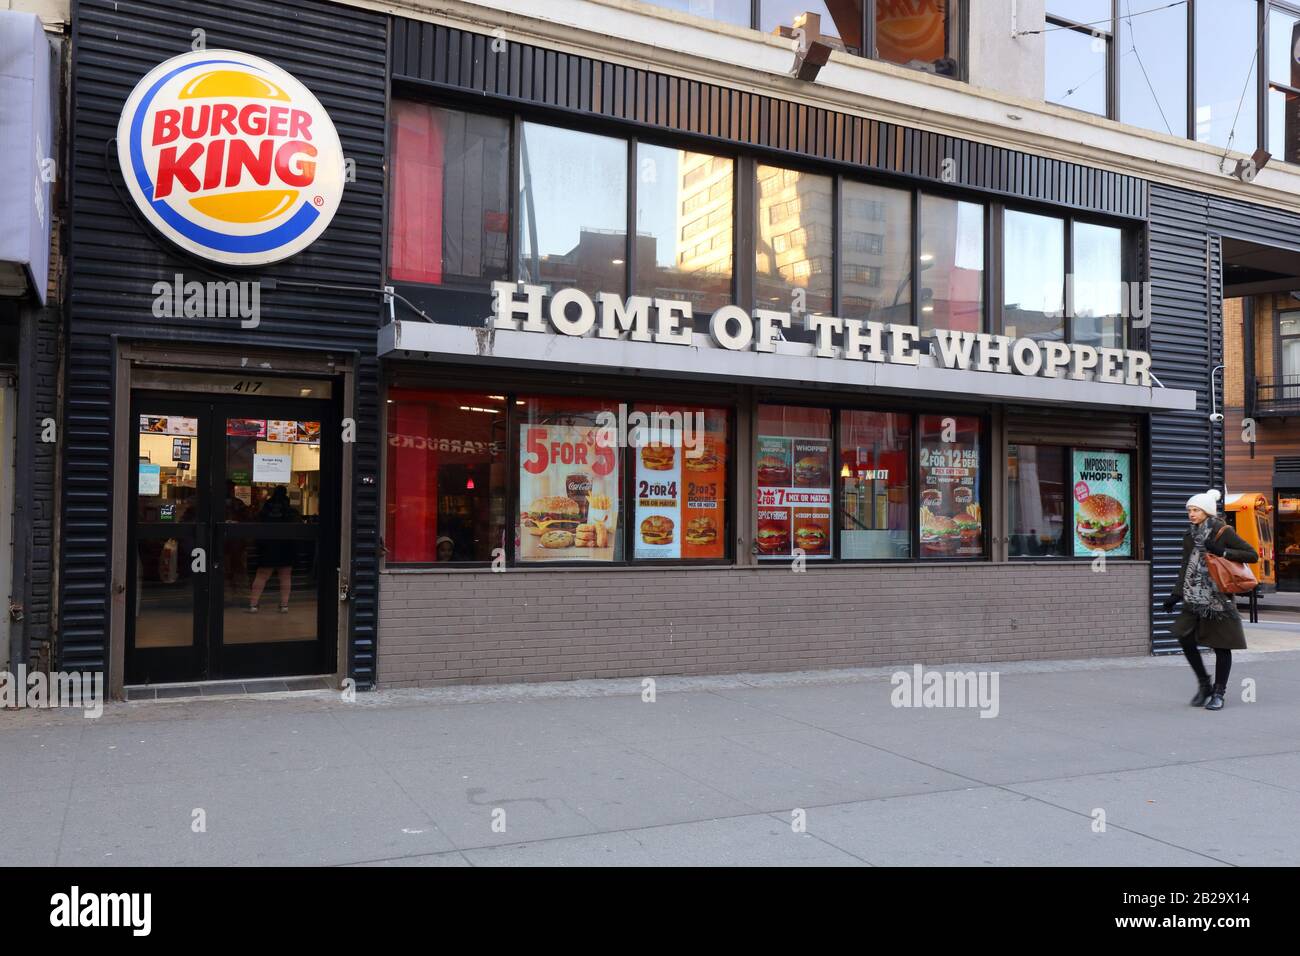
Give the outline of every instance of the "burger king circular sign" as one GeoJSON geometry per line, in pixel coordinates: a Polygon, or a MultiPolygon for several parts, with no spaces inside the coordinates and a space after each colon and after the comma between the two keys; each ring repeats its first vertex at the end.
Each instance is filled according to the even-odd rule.
{"type": "Polygon", "coordinates": [[[133,199],[149,221],[176,246],[209,260],[236,266],[262,265],[286,259],[312,244],[328,226],[342,199],[344,161],[338,135],[328,114],[309,90],[282,69],[260,58],[234,51],[201,49],[162,62],[139,81],[126,101],[117,129],[118,160],[133,199]]]}

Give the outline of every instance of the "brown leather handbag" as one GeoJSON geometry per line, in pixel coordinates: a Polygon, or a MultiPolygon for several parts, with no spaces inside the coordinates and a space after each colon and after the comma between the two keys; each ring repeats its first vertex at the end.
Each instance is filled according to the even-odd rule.
{"type": "MultiPolygon", "coordinates": [[[[1226,594],[1240,594],[1252,592],[1259,584],[1249,565],[1210,553],[1207,549],[1206,553],[1207,571],[1214,584],[1219,591],[1226,594]]],[[[1215,535],[1215,541],[1228,529],[1226,523],[1215,535]]]]}

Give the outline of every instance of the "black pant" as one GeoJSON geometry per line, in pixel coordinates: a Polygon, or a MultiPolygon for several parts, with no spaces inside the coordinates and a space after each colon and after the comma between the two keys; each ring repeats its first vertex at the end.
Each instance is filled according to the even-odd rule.
{"type": "MultiPolygon", "coordinates": [[[[1232,662],[1231,649],[1214,648],[1216,665],[1214,683],[1214,690],[1220,694],[1225,693],[1232,662]]],[[[1203,682],[1209,682],[1209,677],[1202,660],[1199,647],[1194,638],[1189,636],[1180,638],[1180,645],[1191,666],[1199,680],[1203,682]]]]}

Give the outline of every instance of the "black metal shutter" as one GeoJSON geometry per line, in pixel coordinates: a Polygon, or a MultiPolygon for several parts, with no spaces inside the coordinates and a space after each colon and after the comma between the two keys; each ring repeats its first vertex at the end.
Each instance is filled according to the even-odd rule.
{"type": "Polygon", "coordinates": [[[1135,449],[1140,445],[1141,418],[1137,415],[1074,410],[1068,411],[1010,405],[1006,412],[1005,426],[1008,443],[1028,443],[1082,446],[1117,449],[1135,449]]]}

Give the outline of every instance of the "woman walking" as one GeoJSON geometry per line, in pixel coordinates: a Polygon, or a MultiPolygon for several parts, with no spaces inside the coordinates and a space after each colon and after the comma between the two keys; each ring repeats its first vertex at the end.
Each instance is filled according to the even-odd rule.
{"type": "Polygon", "coordinates": [[[1218,489],[1191,496],[1186,505],[1190,526],[1184,538],[1181,570],[1175,590],[1162,604],[1166,613],[1171,613],[1177,600],[1183,601],[1183,608],[1171,627],[1198,679],[1199,688],[1190,705],[1216,711],[1223,708],[1233,649],[1246,649],[1246,644],[1241,619],[1235,604],[1235,595],[1219,592],[1210,576],[1205,554],[1213,554],[1232,561],[1250,564],[1258,561],[1258,552],[1217,515],[1218,489]],[[1214,648],[1216,665],[1213,685],[1206,671],[1198,645],[1214,648]]]}

